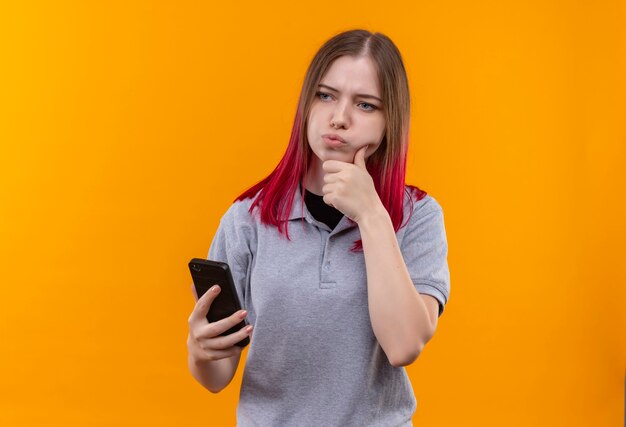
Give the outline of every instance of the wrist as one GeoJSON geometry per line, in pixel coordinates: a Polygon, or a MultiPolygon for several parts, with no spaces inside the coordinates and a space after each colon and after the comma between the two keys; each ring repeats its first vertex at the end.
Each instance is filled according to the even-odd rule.
{"type": "Polygon", "coordinates": [[[360,217],[357,222],[359,228],[370,228],[380,226],[381,223],[390,222],[391,220],[389,215],[381,201],[373,208],[366,211],[363,216],[360,217]]]}

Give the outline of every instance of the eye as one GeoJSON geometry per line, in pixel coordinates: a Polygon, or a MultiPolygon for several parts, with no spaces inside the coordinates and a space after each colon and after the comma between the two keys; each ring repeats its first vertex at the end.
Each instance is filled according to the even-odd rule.
{"type": "MultiPolygon", "coordinates": [[[[327,101],[331,99],[332,95],[329,94],[324,92],[319,91],[317,92],[316,93],[316,97],[323,101],[327,101]]],[[[363,102],[358,104],[358,105],[362,105],[367,106],[362,110],[367,111],[374,111],[378,109],[378,107],[372,104],[371,104],[363,102]]]]}
{"type": "Polygon", "coordinates": [[[372,104],[366,103],[362,102],[364,103],[360,103],[360,105],[370,106],[369,107],[371,108],[367,108],[366,111],[373,111],[377,109],[377,107],[372,104]]]}
{"type": "Polygon", "coordinates": [[[326,93],[319,91],[321,92],[316,92],[316,96],[322,100],[326,100],[329,98],[323,98],[326,96],[330,97],[330,94],[326,93]]]}

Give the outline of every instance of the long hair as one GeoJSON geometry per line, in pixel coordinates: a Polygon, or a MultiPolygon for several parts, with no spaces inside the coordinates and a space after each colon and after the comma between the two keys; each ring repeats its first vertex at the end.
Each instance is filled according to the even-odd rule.
{"type": "MultiPolygon", "coordinates": [[[[288,218],[297,186],[302,184],[302,189],[313,153],[309,145],[307,134],[308,117],[319,83],[332,64],[337,58],[347,55],[354,57],[367,56],[373,60],[380,83],[386,124],[385,134],[379,147],[366,161],[367,170],[371,176],[380,199],[389,214],[396,233],[403,225],[403,206],[405,191],[405,179],[409,133],[410,111],[410,97],[408,80],[400,52],[391,40],[383,34],[360,29],[339,33],[325,42],[315,55],[307,71],[301,91],[289,142],[285,154],[276,167],[268,176],[237,197],[234,201],[256,197],[249,209],[250,214],[258,206],[262,223],[274,226],[290,240],[288,230],[288,218]]],[[[412,185],[407,185],[411,195],[418,201],[425,196],[426,192],[412,185]]],[[[362,250],[362,240],[358,239],[350,250],[354,252],[362,250]]],[[[304,205],[304,189],[301,193],[300,207],[304,205]]],[[[411,216],[413,211],[413,198],[410,198],[411,216]]]]}

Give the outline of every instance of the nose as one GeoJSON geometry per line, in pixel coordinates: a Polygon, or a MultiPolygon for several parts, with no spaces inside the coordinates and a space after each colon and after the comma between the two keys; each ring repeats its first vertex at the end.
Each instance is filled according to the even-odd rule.
{"type": "Polygon", "coordinates": [[[349,120],[347,110],[348,106],[344,103],[337,103],[337,105],[333,112],[330,123],[331,123],[331,126],[338,128],[345,128],[349,125],[349,120]]]}

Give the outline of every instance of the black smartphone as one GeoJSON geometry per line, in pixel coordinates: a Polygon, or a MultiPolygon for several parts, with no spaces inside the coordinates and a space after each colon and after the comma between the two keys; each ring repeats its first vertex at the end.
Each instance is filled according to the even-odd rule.
{"type": "MultiPolygon", "coordinates": [[[[216,284],[220,285],[221,291],[212,303],[206,317],[210,323],[226,318],[242,308],[238,297],[230,269],[227,263],[202,259],[198,258],[193,258],[189,263],[189,267],[198,298],[198,299],[213,286],[216,284]]],[[[222,336],[236,332],[247,325],[246,319],[244,319],[238,324],[219,335],[222,336]]],[[[249,344],[250,340],[248,336],[235,345],[243,347],[249,344]]]]}

